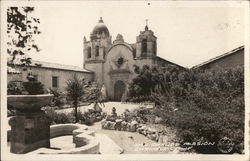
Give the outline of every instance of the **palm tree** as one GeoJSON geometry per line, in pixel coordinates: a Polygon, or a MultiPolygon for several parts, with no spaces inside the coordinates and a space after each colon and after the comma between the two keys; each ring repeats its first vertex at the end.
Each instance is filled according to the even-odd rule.
{"type": "Polygon", "coordinates": [[[77,110],[78,104],[81,98],[84,94],[84,89],[86,88],[87,84],[84,80],[85,79],[81,79],[75,74],[74,74],[72,79],[68,80],[66,89],[68,98],[70,98],[73,102],[73,103],[75,114],[76,124],[79,121],[77,113],[77,110]]]}

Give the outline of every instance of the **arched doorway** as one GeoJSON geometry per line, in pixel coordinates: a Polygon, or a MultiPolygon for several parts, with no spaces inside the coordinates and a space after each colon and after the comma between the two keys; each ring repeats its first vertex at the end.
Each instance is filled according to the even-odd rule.
{"type": "Polygon", "coordinates": [[[125,83],[123,81],[119,80],[114,84],[114,101],[121,101],[121,99],[125,91],[126,87],[125,83]]]}

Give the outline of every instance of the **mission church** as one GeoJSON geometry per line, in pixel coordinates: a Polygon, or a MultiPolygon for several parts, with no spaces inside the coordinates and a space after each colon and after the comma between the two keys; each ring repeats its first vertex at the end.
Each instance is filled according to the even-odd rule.
{"type": "Polygon", "coordinates": [[[146,24],[144,31],[141,31],[139,35],[136,38],[136,42],[131,44],[124,41],[123,36],[120,34],[117,35],[115,40],[112,43],[112,38],[109,31],[101,16],[98,24],[94,28],[90,35],[90,39],[88,42],[85,36],[84,39],[84,68],[90,71],[94,71],[94,80],[101,84],[105,85],[107,97],[111,100],[120,101],[122,96],[127,88],[129,83],[136,75],[134,72],[134,65],[141,67],[144,65],[153,66],[157,65],[160,66],[164,66],[168,64],[175,64],[157,56],[157,38],[154,34],[154,32],[149,29],[146,24]]]}
{"type": "MultiPolygon", "coordinates": [[[[171,62],[157,56],[157,38],[152,30],[150,30],[146,24],[144,31],[141,31],[137,37],[135,43],[129,43],[125,42],[122,35],[118,34],[113,42],[109,31],[102,18],[100,17],[99,21],[90,34],[90,38],[88,41],[84,35],[83,46],[83,68],[60,64],[44,62],[32,60],[32,63],[29,67],[30,69],[26,71],[8,66],[8,82],[20,82],[27,81],[26,78],[29,73],[32,73],[38,81],[44,84],[44,89],[56,88],[60,91],[64,91],[66,86],[66,82],[71,79],[73,74],[77,74],[79,78],[83,78],[87,81],[95,81],[104,87],[107,98],[107,100],[116,101],[120,101],[128,86],[128,85],[136,75],[134,71],[134,64],[140,68],[144,65],[148,65],[149,67],[156,66],[162,67],[168,65],[175,65],[183,69],[183,67],[171,62]]],[[[241,46],[208,61],[195,66],[193,68],[213,69],[219,67],[225,68],[239,65],[244,67],[244,46],[241,46]]]]}

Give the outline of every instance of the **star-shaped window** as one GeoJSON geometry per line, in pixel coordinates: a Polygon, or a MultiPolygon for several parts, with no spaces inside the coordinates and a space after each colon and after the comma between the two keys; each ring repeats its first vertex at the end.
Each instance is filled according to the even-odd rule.
{"type": "Polygon", "coordinates": [[[117,61],[117,63],[120,67],[124,62],[124,58],[123,57],[119,57],[117,61]]]}

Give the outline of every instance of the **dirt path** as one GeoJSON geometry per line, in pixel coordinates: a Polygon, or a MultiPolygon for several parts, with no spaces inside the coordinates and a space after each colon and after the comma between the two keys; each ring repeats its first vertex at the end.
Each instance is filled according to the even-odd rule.
{"type": "MultiPolygon", "coordinates": [[[[105,105],[100,107],[102,108],[102,110],[108,114],[110,114],[112,112],[112,108],[114,107],[116,108],[116,112],[119,116],[120,115],[126,110],[124,109],[129,109],[127,110],[132,111],[134,109],[138,108],[143,105],[137,104],[128,103],[114,102],[107,102],[103,104],[105,105]]],[[[82,112],[87,111],[89,109],[93,109],[94,104],[91,104],[87,106],[83,106],[79,107],[79,110],[82,112]]],[[[74,109],[72,108],[67,108],[69,109],[65,109],[55,110],[58,112],[69,113],[74,109]]],[[[150,105],[144,105],[142,106],[150,108],[154,106],[150,105]]]]}

